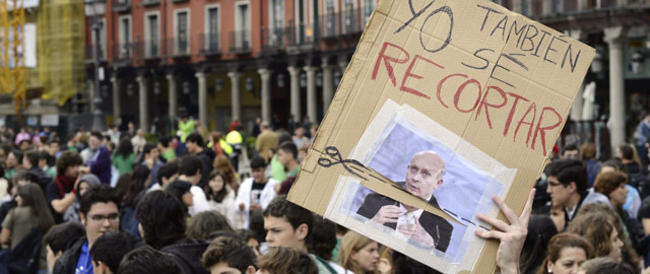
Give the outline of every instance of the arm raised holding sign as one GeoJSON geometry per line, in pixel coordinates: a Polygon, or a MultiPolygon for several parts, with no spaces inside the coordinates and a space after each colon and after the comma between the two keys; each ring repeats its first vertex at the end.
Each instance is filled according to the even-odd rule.
{"type": "Polygon", "coordinates": [[[497,205],[508,220],[510,224],[494,218],[479,214],[477,217],[484,222],[494,226],[491,231],[476,230],[476,235],[485,239],[498,239],[500,243],[497,251],[496,262],[502,273],[519,273],[519,262],[520,256],[527,233],[528,224],[531,214],[535,189],[531,189],[530,193],[521,216],[517,217],[513,211],[498,197],[494,197],[493,200],[497,205]]]}

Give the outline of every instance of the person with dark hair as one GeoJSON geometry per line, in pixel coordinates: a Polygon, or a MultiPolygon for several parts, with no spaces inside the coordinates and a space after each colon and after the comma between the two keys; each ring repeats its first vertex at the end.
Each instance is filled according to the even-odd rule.
{"type": "Polygon", "coordinates": [[[56,169],[52,166],[48,163],[50,163],[49,159],[51,158],[48,152],[44,150],[40,151],[39,150],[39,155],[38,168],[44,172],[49,178],[47,179],[49,179],[48,183],[54,178],[56,177],[56,169]]]}
{"type": "Polygon", "coordinates": [[[85,229],[81,224],[74,222],[66,222],[66,223],[55,225],[49,229],[43,238],[43,243],[46,251],[47,265],[48,273],[52,273],[53,268],[56,260],[61,257],[64,251],[79,239],[84,238],[85,236],[85,229]]]}
{"type": "Polygon", "coordinates": [[[139,228],[145,243],[157,249],[161,249],[179,240],[184,238],[186,225],[185,220],[186,212],[181,201],[171,194],[163,191],[151,191],[145,195],[136,207],[136,218],[140,224],[139,228]]]}
{"type": "Polygon", "coordinates": [[[186,236],[190,238],[199,240],[208,241],[210,240],[210,234],[216,231],[234,232],[231,226],[230,226],[226,217],[218,212],[214,211],[206,211],[198,214],[192,217],[186,231],[186,236]]]}
{"type": "Polygon", "coordinates": [[[55,223],[61,223],[63,220],[63,215],[67,210],[75,201],[77,197],[76,194],[76,183],[79,172],[79,167],[82,163],[82,159],[77,152],[67,151],[62,153],[56,163],[57,175],[54,181],[47,186],[46,197],[54,212],[55,223]]]}
{"type": "Polygon", "coordinates": [[[314,219],[311,227],[310,228],[310,232],[306,242],[308,252],[312,254],[316,257],[325,260],[329,265],[332,268],[338,273],[344,273],[345,269],[340,265],[334,262],[337,258],[332,258],[332,254],[337,244],[336,231],[336,227],[335,223],[320,216],[314,214],[314,219]]]}
{"type": "Polygon", "coordinates": [[[191,184],[192,186],[190,190],[193,196],[193,204],[189,209],[189,214],[193,216],[194,215],[204,211],[210,210],[210,207],[208,203],[204,192],[198,185],[201,179],[203,164],[200,158],[194,155],[186,155],[179,159],[179,176],[175,181],[183,181],[191,184]]]}
{"type": "Polygon", "coordinates": [[[547,215],[532,215],[528,225],[528,233],[525,240],[520,260],[520,269],[522,274],[535,274],[544,261],[543,260],[546,256],[546,252],[547,246],[551,238],[558,233],[557,229],[551,218],[547,215]]]}
{"type": "Polygon", "coordinates": [[[276,191],[280,194],[288,194],[290,189],[293,184],[300,169],[300,164],[298,158],[298,150],[293,142],[287,142],[280,144],[277,154],[278,154],[278,161],[282,164],[284,168],[287,172],[286,174],[287,178],[283,181],[276,187],[276,191]]]}
{"type": "MultiPolygon", "coordinates": [[[[158,178],[157,174],[159,169],[163,164],[159,159],[160,154],[158,149],[155,145],[151,144],[146,144],[143,149],[142,156],[143,154],[142,165],[147,167],[150,171],[151,177],[150,184],[158,184],[158,178]]],[[[149,187],[150,185],[145,186],[149,187]]]]}
{"type": "Polygon", "coordinates": [[[86,150],[82,151],[81,156],[84,161],[85,166],[81,169],[86,173],[93,173],[98,177],[103,184],[110,184],[111,180],[111,154],[107,147],[101,143],[102,135],[98,132],[95,131],[91,133],[88,142],[89,146],[86,150]]]}
{"type": "Polygon", "coordinates": [[[120,231],[110,231],[98,238],[93,246],[90,250],[90,254],[92,259],[94,274],[104,274],[117,273],[121,261],[123,257],[137,246],[138,242],[136,238],[129,233],[120,231]]]}
{"type": "Polygon", "coordinates": [[[192,133],[187,137],[186,142],[186,146],[189,153],[197,157],[201,160],[202,164],[202,168],[201,169],[202,173],[198,185],[199,187],[203,187],[207,184],[207,179],[213,168],[213,163],[215,156],[214,152],[210,149],[206,149],[204,146],[204,142],[203,138],[200,134],[196,133],[192,133]]]}
{"type": "Polygon", "coordinates": [[[225,175],[221,172],[217,170],[212,170],[208,179],[208,184],[203,188],[210,208],[220,213],[230,220],[234,223],[236,219],[235,202],[235,191],[232,190],[230,186],[226,184],[225,175]]]}
{"type": "Polygon", "coordinates": [[[178,180],[169,184],[164,190],[165,191],[171,194],[183,203],[185,213],[189,215],[188,207],[189,208],[193,206],[193,195],[190,190],[192,186],[190,183],[183,181],[178,181],[178,180]]]}
{"type": "Polygon", "coordinates": [[[249,229],[240,229],[236,231],[239,236],[243,240],[245,241],[248,246],[252,249],[256,256],[260,256],[260,242],[259,237],[256,233],[249,229]]]}
{"type": "Polygon", "coordinates": [[[114,230],[118,230],[120,225],[120,211],[119,213],[120,198],[114,189],[107,185],[101,184],[90,188],[85,194],[80,197],[80,215],[81,221],[86,230],[86,237],[75,242],[57,261],[54,268],[54,273],[60,273],[64,274],[71,273],[93,273],[92,259],[89,251],[92,249],[94,242],[105,233],[114,230]]]}
{"type": "Polygon", "coordinates": [[[138,230],[138,223],[135,216],[135,208],[146,192],[146,190],[151,178],[150,172],[147,166],[143,165],[138,165],[134,170],[129,181],[122,199],[121,209],[122,213],[120,219],[120,228],[133,234],[133,235],[140,236],[138,230]]]}
{"type": "Polygon", "coordinates": [[[23,161],[23,155],[21,151],[11,149],[7,154],[6,160],[5,163],[5,172],[4,177],[8,180],[10,180],[18,171],[21,167],[21,165],[23,161]]]}
{"type": "Polygon", "coordinates": [[[171,138],[164,136],[160,138],[159,137],[158,148],[159,150],[161,155],[165,160],[166,162],[170,162],[176,158],[176,154],[174,149],[173,146],[173,142],[171,138]]]}
{"type": "Polygon", "coordinates": [[[173,160],[168,162],[163,165],[158,169],[157,180],[157,184],[151,184],[148,191],[159,190],[165,189],[172,181],[175,181],[178,175],[178,160],[173,160]]]}
{"type": "Polygon", "coordinates": [[[170,253],[181,270],[177,273],[205,273],[200,261],[200,256],[207,247],[207,243],[184,237],[186,225],[185,220],[186,212],[181,202],[171,194],[164,191],[153,191],[146,194],[136,207],[136,217],[140,224],[140,231],[146,244],[150,245],[154,248],[159,249],[164,252],[170,253]]]}
{"type": "Polygon", "coordinates": [[[547,192],[550,196],[552,205],[563,207],[565,211],[565,218],[567,226],[579,209],[583,201],[587,195],[588,184],[586,171],[581,161],[572,159],[562,159],[550,163],[547,168],[548,172],[548,180],[547,192]]]}
{"type": "Polygon", "coordinates": [[[644,192],[648,192],[643,188],[647,188],[648,182],[647,175],[648,171],[646,167],[645,170],[640,164],[638,155],[633,146],[628,144],[623,144],[617,147],[616,154],[617,159],[619,159],[622,164],[622,169],[627,175],[629,179],[628,184],[635,188],[640,189],[644,192]]]}
{"type": "Polygon", "coordinates": [[[259,273],[278,274],[300,274],[337,273],[332,270],[328,272],[324,272],[319,268],[318,264],[314,262],[308,254],[302,250],[289,247],[276,247],[271,249],[268,253],[258,258],[259,273]]]}
{"type": "MultiPolygon", "coordinates": [[[[36,265],[31,266],[32,269],[46,269],[45,251],[40,244],[40,237],[54,225],[54,220],[48,207],[47,202],[40,187],[32,182],[18,187],[18,196],[16,197],[17,207],[10,210],[7,216],[2,223],[2,230],[0,234],[0,242],[3,248],[10,248],[16,253],[15,248],[25,240],[28,241],[28,246],[28,250],[34,250],[36,257],[32,257],[35,261],[36,265]],[[29,244],[34,241],[27,237],[36,237],[38,245],[34,246],[29,244]]],[[[11,254],[17,256],[24,255],[28,256],[33,254],[11,254]]]]}
{"type": "Polygon", "coordinates": [[[251,161],[250,166],[252,170],[252,177],[243,181],[239,188],[235,203],[237,207],[237,214],[244,216],[244,223],[236,228],[248,228],[250,221],[250,212],[258,210],[264,210],[277,194],[274,189],[278,182],[271,178],[268,178],[265,173],[266,169],[266,163],[264,159],[256,155],[251,161]]]}
{"type": "MultiPolygon", "coordinates": [[[[273,200],[263,212],[264,218],[264,228],[267,232],[266,237],[266,241],[269,247],[289,247],[306,252],[307,250],[307,242],[313,229],[314,216],[310,211],[288,201],[285,196],[278,196],[273,200]]],[[[336,273],[333,267],[324,259],[313,254],[309,254],[318,267],[320,273],[336,273]]]]}
{"type": "Polygon", "coordinates": [[[39,168],[39,163],[41,156],[41,152],[36,150],[30,150],[25,153],[25,157],[23,157],[23,161],[22,165],[24,170],[30,172],[36,176],[36,181],[33,181],[38,184],[45,193],[48,184],[52,181],[53,177],[50,177],[43,169],[39,168]]]}
{"type": "Polygon", "coordinates": [[[202,256],[203,267],[211,273],[232,273],[251,274],[256,273],[256,255],[242,240],[235,237],[220,236],[211,241],[208,247],[202,256]]]}
{"type": "Polygon", "coordinates": [[[133,165],[135,157],[134,153],[134,149],[131,141],[127,138],[123,138],[119,143],[116,151],[112,159],[112,165],[118,170],[118,174],[122,174],[133,171],[133,165]]]}
{"type": "Polygon", "coordinates": [[[580,152],[578,146],[575,144],[568,144],[563,148],[561,157],[559,158],[564,159],[580,159],[580,152]]]}
{"type": "Polygon", "coordinates": [[[172,260],[171,256],[163,252],[161,252],[149,246],[144,245],[135,249],[125,255],[119,265],[117,274],[176,274],[181,273],[181,270],[176,263],[172,260]]]}

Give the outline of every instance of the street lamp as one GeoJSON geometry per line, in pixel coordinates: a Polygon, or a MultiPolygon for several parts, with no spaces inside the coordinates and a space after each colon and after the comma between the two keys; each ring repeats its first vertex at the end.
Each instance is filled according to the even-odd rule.
{"type": "Polygon", "coordinates": [[[105,0],[85,0],[84,3],[86,16],[92,16],[92,29],[95,35],[94,52],[94,64],[95,68],[94,79],[94,91],[92,94],[92,108],[93,122],[92,129],[100,131],[104,129],[104,125],[101,108],[102,99],[100,95],[100,76],[101,70],[100,66],[101,42],[101,36],[102,22],[101,17],[105,12],[105,0]]]}

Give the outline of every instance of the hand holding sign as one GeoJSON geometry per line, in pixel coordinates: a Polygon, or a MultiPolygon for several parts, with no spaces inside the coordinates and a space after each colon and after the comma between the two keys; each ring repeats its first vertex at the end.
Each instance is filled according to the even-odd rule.
{"type": "Polygon", "coordinates": [[[496,257],[497,265],[501,269],[501,273],[519,273],[519,259],[527,233],[528,223],[531,215],[532,207],[535,191],[535,189],[531,189],[526,204],[520,217],[517,217],[513,211],[503,201],[497,197],[492,198],[511,224],[508,224],[498,219],[479,214],[478,218],[487,223],[491,224],[495,229],[488,231],[476,230],[476,235],[485,239],[499,239],[500,242],[496,257]]]}

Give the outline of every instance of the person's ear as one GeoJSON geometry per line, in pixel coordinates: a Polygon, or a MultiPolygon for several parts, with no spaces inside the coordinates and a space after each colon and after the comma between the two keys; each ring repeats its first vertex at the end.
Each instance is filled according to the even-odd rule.
{"type": "Polygon", "coordinates": [[[572,191],[577,191],[577,186],[576,182],[573,181],[569,183],[566,187],[568,190],[574,192],[572,191]]]}
{"type": "Polygon", "coordinates": [[[300,240],[305,240],[309,232],[309,228],[308,225],[303,223],[304,224],[299,225],[299,226],[296,230],[296,234],[300,240]]]}
{"type": "Polygon", "coordinates": [[[246,270],[245,273],[246,274],[255,274],[256,272],[256,270],[254,266],[250,265],[249,265],[246,270]]]}
{"type": "Polygon", "coordinates": [[[84,225],[85,227],[86,223],[86,216],[83,212],[79,212],[80,222],[81,220],[82,225],[84,225]]]}

